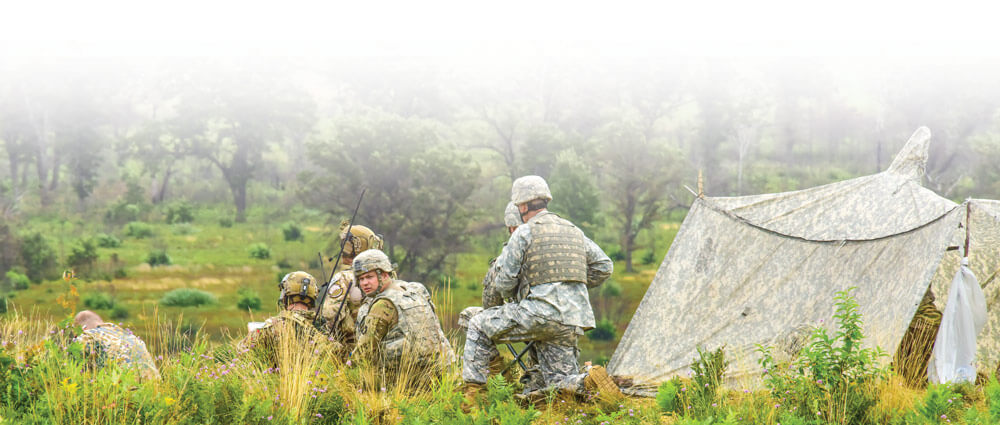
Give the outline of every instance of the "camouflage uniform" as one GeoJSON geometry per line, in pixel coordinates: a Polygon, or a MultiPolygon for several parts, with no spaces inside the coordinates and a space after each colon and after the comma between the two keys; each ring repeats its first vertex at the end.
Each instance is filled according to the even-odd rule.
{"type": "MultiPolygon", "coordinates": [[[[347,347],[352,347],[356,340],[355,330],[357,322],[357,315],[365,296],[357,285],[350,265],[340,264],[327,286],[327,295],[320,310],[321,316],[329,333],[347,347]],[[333,323],[338,310],[342,310],[337,324],[333,323]],[[346,296],[346,302],[343,301],[346,296]]],[[[369,249],[381,249],[383,244],[382,238],[374,233],[370,228],[360,225],[351,226],[349,238],[347,234],[347,224],[346,220],[341,226],[340,240],[344,242],[343,257],[352,258],[369,249]]]]}
{"type": "Polygon", "coordinates": [[[487,309],[469,320],[462,377],[468,383],[485,384],[489,361],[499,354],[496,343],[533,341],[542,378],[547,387],[582,392],[584,375],[579,373],[577,341],[583,330],[593,328],[595,324],[593,311],[589,301],[588,287],[597,287],[612,274],[613,263],[603,251],[572,224],[547,211],[542,211],[514,232],[496,262],[496,276],[492,284],[504,298],[513,298],[515,302],[487,309]],[[546,260],[552,267],[544,267],[542,259],[546,260]]]}
{"type": "MultiPolygon", "coordinates": [[[[281,343],[282,339],[293,338],[294,344],[308,343],[324,354],[343,351],[343,345],[336,341],[329,340],[323,332],[315,326],[315,313],[311,310],[287,310],[288,306],[294,303],[302,303],[312,309],[318,290],[318,282],[308,273],[298,271],[286,275],[280,286],[279,304],[282,309],[279,314],[266,320],[263,325],[255,329],[251,329],[247,336],[239,344],[239,348],[254,353],[266,364],[278,366],[281,349],[287,345],[281,343]]],[[[302,348],[293,344],[290,348],[302,348]]]]}
{"type": "Polygon", "coordinates": [[[130,368],[135,368],[142,380],[160,380],[159,372],[144,342],[130,331],[111,323],[104,323],[95,328],[86,330],[74,340],[84,345],[84,351],[91,359],[94,366],[101,368],[109,362],[116,362],[130,368]]]}
{"type": "Polygon", "coordinates": [[[360,356],[370,359],[379,359],[386,368],[397,369],[408,355],[419,367],[440,367],[450,365],[457,359],[440,325],[428,291],[421,283],[396,280],[390,286],[374,296],[367,298],[360,309],[357,332],[359,336],[357,351],[360,356]]]}

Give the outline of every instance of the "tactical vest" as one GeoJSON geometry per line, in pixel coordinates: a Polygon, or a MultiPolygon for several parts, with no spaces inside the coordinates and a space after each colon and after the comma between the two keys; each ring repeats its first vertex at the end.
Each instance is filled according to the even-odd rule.
{"type": "Polygon", "coordinates": [[[415,363],[422,364],[429,360],[437,361],[444,365],[454,362],[455,356],[439,322],[429,298],[429,293],[422,284],[395,281],[396,288],[389,288],[363,304],[358,314],[359,334],[372,305],[380,299],[388,299],[395,307],[398,319],[396,325],[389,330],[381,342],[383,355],[387,365],[398,366],[405,355],[410,357],[415,363]]]}
{"type": "Polygon", "coordinates": [[[543,213],[530,220],[531,242],[525,254],[522,276],[523,282],[528,282],[530,286],[553,282],[587,282],[586,240],[583,232],[570,222],[552,213],[543,213]]]}

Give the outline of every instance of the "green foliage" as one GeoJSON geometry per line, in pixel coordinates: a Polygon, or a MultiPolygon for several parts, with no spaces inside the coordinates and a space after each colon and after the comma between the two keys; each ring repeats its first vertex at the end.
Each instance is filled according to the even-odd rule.
{"type": "Polygon", "coordinates": [[[722,383],[722,379],[729,364],[724,355],[724,346],[712,351],[705,351],[700,346],[697,350],[699,357],[691,363],[692,379],[691,388],[686,393],[687,414],[699,418],[710,417],[716,409],[718,402],[718,392],[722,383]]]}
{"type": "Polygon", "coordinates": [[[110,318],[116,320],[124,320],[130,317],[130,314],[128,310],[124,305],[120,304],[116,304],[112,309],[110,314],[110,318]]]}
{"type": "Polygon", "coordinates": [[[931,384],[928,388],[923,399],[917,405],[907,423],[914,424],[936,424],[943,423],[950,418],[956,418],[960,407],[962,407],[961,396],[952,391],[947,385],[935,385],[931,384]]]}
{"type": "Polygon", "coordinates": [[[186,202],[179,202],[171,205],[167,208],[166,217],[166,224],[192,223],[194,220],[193,206],[186,202]]]}
{"type": "Polygon", "coordinates": [[[679,402],[678,391],[683,385],[678,377],[675,377],[670,380],[664,381],[659,387],[655,399],[660,411],[664,413],[681,413],[681,405],[679,402]]]}
{"type": "Polygon", "coordinates": [[[993,424],[1000,424],[1000,384],[997,377],[993,375],[984,389],[984,391],[988,406],[988,415],[993,424]]]}
{"type": "Polygon", "coordinates": [[[8,298],[6,294],[0,294],[0,314],[5,314],[8,310],[8,298]]]}
{"type": "Polygon", "coordinates": [[[271,250],[264,242],[260,242],[250,245],[249,249],[249,253],[251,258],[260,259],[268,259],[271,255],[271,250]]]}
{"type": "Polygon", "coordinates": [[[262,300],[256,292],[252,290],[244,288],[239,291],[239,298],[237,304],[237,308],[244,311],[249,310],[260,310],[262,304],[262,300]]]}
{"type": "Polygon", "coordinates": [[[44,280],[54,278],[57,273],[55,269],[57,262],[56,257],[56,253],[51,247],[47,239],[40,233],[36,232],[24,237],[21,244],[21,256],[22,262],[26,270],[26,274],[32,282],[39,283],[44,280]]]}
{"type": "Polygon", "coordinates": [[[87,269],[91,268],[99,256],[93,240],[88,239],[84,240],[81,240],[78,245],[72,246],[70,255],[67,258],[67,265],[74,268],[87,269]]]}
{"type": "Polygon", "coordinates": [[[117,248],[121,246],[121,240],[114,236],[109,234],[101,233],[96,236],[95,239],[98,247],[105,248],[117,248]]]}
{"type": "Polygon", "coordinates": [[[134,221],[127,224],[124,228],[124,234],[127,236],[132,237],[137,239],[141,239],[151,237],[154,235],[152,227],[148,224],[143,222],[134,221]]]}
{"type": "Polygon", "coordinates": [[[224,217],[220,219],[219,218],[219,223],[220,227],[227,228],[231,228],[233,225],[233,219],[229,217],[224,217]]]}
{"type": "Polygon", "coordinates": [[[617,334],[617,330],[613,321],[607,318],[603,318],[597,322],[595,328],[589,331],[587,335],[589,339],[597,341],[610,341],[614,340],[617,334]]]}
{"type": "Polygon", "coordinates": [[[109,294],[103,293],[91,293],[84,296],[82,301],[84,306],[89,309],[112,309],[115,305],[114,299],[109,294]]]}
{"type": "Polygon", "coordinates": [[[7,280],[11,287],[16,290],[23,290],[28,289],[30,280],[27,276],[18,272],[14,270],[8,270],[5,275],[7,280]]]}
{"type": "Polygon", "coordinates": [[[286,222],[282,227],[282,231],[285,241],[290,241],[303,240],[303,235],[300,227],[296,223],[292,222],[286,222]]]}
{"type": "Polygon", "coordinates": [[[146,259],[146,263],[153,267],[163,265],[168,265],[172,264],[171,259],[165,250],[156,250],[149,252],[146,259]]]}
{"type": "Polygon", "coordinates": [[[160,304],[165,306],[188,307],[193,307],[214,304],[218,301],[213,294],[200,290],[188,288],[180,288],[171,291],[164,295],[160,300],[160,304]]]}
{"type": "Polygon", "coordinates": [[[774,396],[785,400],[784,406],[804,412],[820,412],[825,419],[838,422],[859,423],[876,403],[874,387],[889,371],[879,365],[879,359],[886,355],[880,348],[868,349],[862,347],[863,338],[861,314],[852,293],[854,287],[835,295],[837,331],[832,338],[824,327],[814,327],[809,343],[791,364],[780,364],[775,361],[769,348],[758,346],[758,350],[762,355],[761,366],[764,370],[765,384],[774,396]]]}
{"type": "Polygon", "coordinates": [[[622,294],[622,288],[620,284],[613,280],[609,279],[602,285],[601,290],[601,295],[604,297],[620,297],[622,294]]]}
{"type": "Polygon", "coordinates": [[[600,200],[600,194],[595,179],[595,175],[590,165],[594,161],[589,161],[581,157],[572,150],[565,150],[557,155],[555,159],[555,165],[547,181],[553,193],[560,194],[549,204],[549,209],[568,219],[586,232],[591,233],[600,224],[599,213],[601,205],[600,200]]]}
{"type": "Polygon", "coordinates": [[[625,260],[625,255],[619,246],[612,246],[607,252],[609,258],[616,262],[625,260]]]}
{"type": "Polygon", "coordinates": [[[641,256],[641,260],[642,264],[646,265],[650,265],[655,263],[656,261],[655,252],[651,249],[641,256]]]}
{"type": "Polygon", "coordinates": [[[177,224],[171,225],[171,229],[173,234],[178,235],[189,235],[198,232],[198,228],[197,228],[189,223],[181,223],[177,224]]]}
{"type": "Polygon", "coordinates": [[[105,214],[105,222],[112,224],[122,224],[139,220],[142,211],[139,205],[133,203],[129,203],[124,200],[120,200],[108,209],[105,214]]]}

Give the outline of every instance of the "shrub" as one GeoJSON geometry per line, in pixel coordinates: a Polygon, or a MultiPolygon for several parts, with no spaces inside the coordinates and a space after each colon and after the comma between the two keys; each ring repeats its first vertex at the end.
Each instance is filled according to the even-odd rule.
{"type": "Polygon", "coordinates": [[[148,254],[146,262],[151,266],[168,265],[172,264],[171,259],[167,254],[165,250],[156,250],[152,251],[148,254]]]}
{"type": "Polygon", "coordinates": [[[193,208],[191,205],[186,202],[179,202],[168,207],[166,215],[166,223],[170,224],[185,223],[189,223],[194,221],[193,208]]]}
{"type": "Polygon", "coordinates": [[[55,267],[57,263],[56,258],[56,254],[49,244],[46,238],[40,233],[34,233],[22,239],[21,252],[22,261],[26,269],[26,274],[32,282],[39,283],[48,278],[54,278],[56,275],[55,267]]]}
{"type": "Polygon", "coordinates": [[[7,303],[8,305],[8,297],[4,294],[0,294],[0,314],[3,314],[7,312],[8,308],[7,303]]]}
{"type": "Polygon", "coordinates": [[[699,357],[691,363],[693,386],[686,396],[690,399],[686,403],[694,416],[703,418],[709,416],[717,405],[718,393],[724,375],[729,363],[725,358],[723,346],[713,351],[707,351],[698,346],[697,351],[699,357]]]}
{"type": "Polygon", "coordinates": [[[95,239],[98,247],[105,248],[117,248],[121,246],[121,240],[112,235],[102,233],[96,236],[95,239]]]}
{"type": "Polygon", "coordinates": [[[10,284],[13,289],[18,290],[23,290],[28,288],[30,280],[27,276],[18,272],[14,270],[10,270],[6,272],[6,278],[10,284]]]}
{"type": "Polygon", "coordinates": [[[587,334],[589,339],[597,341],[611,341],[615,339],[616,335],[616,328],[613,322],[609,319],[603,318],[596,323],[596,327],[587,334]]]}
{"type": "Polygon", "coordinates": [[[938,424],[949,418],[955,418],[962,403],[955,403],[962,399],[960,395],[954,392],[946,385],[930,385],[927,390],[923,399],[915,405],[915,409],[907,423],[916,424],[938,424]]]}
{"type": "Polygon", "coordinates": [[[207,305],[216,303],[216,297],[210,293],[196,289],[186,288],[181,288],[170,291],[161,298],[160,304],[166,306],[187,307],[207,305]]]}
{"type": "Polygon", "coordinates": [[[266,259],[270,258],[271,253],[270,249],[266,244],[262,243],[256,243],[249,246],[250,257],[258,259],[266,259]]]}
{"type": "Polygon", "coordinates": [[[224,228],[231,228],[233,225],[233,219],[228,217],[224,217],[219,220],[219,225],[224,228]]]}
{"type": "Polygon", "coordinates": [[[262,301],[258,294],[251,290],[245,289],[240,291],[240,296],[237,303],[237,307],[241,310],[260,310],[262,305],[262,301]]]}
{"type": "Polygon", "coordinates": [[[118,279],[126,278],[128,275],[127,269],[123,268],[118,268],[114,270],[113,274],[113,278],[118,279]]]}
{"type": "Polygon", "coordinates": [[[92,293],[83,297],[83,306],[89,309],[110,309],[114,307],[114,301],[112,297],[105,293],[92,293]]]}
{"type": "Polygon", "coordinates": [[[601,288],[601,292],[602,296],[607,297],[619,297],[622,293],[622,289],[621,285],[616,282],[612,280],[606,281],[601,288]]]}
{"type": "Polygon", "coordinates": [[[67,265],[71,267],[78,268],[89,269],[98,258],[97,248],[92,240],[83,240],[77,245],[72,247],[70,255],[67,258],[67,265]]]}
{"type": "Polygon", "coordinates": [[[141,239],[153,236],[153,232],[152,228],[149,224],[142,222],[134,221],[127,224],[124,229],[124,233],[126,236],[133,237],[137,239],[141,239]]]}
{"type": "Polygon", "coordinates": [[[620,247],[614,247],[607,252],[612,261],[622,261],[625,259],[625,255],[623,251],[622,251],[620,247]]]}
{"type": "Polygon", "coordinates": [[[300,227],[293,222],[288,222],[283,225],[282,230],[284,237],[284,241],[289,241],[302,240],[303,236],[300,227]]]}
{"type": "Polygon", "coordinates": [[[647,265],[653,264],[656,261],[655,254],[652,249],[650,249],[642,256],[641,260],[642,264],[647,265]]]}
{"type": "Polygon", "coordinates": [[[120,200],[106,211],[105,216],[105,222],[116,224],[126,223],[139,220],[141,212],[141,208],[137,205],[124,200],[120,200]]]}
{"type": "Polygon", "coordinates": [[[130,315],[129,311],[124,305],[119,304],[114,306],[110,314],[110,318],[116,320],[122,320],[127,319],[130,315]]]}
{"type": "Polygon", "coordinates": [[[680,412],[680,403],[678,403],[678,392],[682,385],[679,378],[676,376],[670,380],[663,382],[659,387],[655,398],[660,411],[664,413],[680,412]]]}

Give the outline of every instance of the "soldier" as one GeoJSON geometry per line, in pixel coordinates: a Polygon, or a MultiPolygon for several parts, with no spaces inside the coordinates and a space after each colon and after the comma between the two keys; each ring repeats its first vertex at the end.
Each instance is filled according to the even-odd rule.
{"type": "Polygon", "coordinates": [[[441,327],[428,291],[422,284],[394,279],[393,267],[386,255],[381,250],[371,249],[358,254],[353,263],[355,277],[366,297],[359,311],[357,328],[358,342],[352,356],[367,361],[380,364],[385,372],[394,373],[411,367],[410,376],[428,375],[419,373],[428,370],[436,374],[455,361],[455,355],[441,327]]]}
{"type": "Polygon", "coordinates": [[[343,344],[346,348],[350,349],[356,341],[355,333],[357,313],[365,296],[354,281],[354,274],[350,267],[356,255],[368,249],[382,249],[383,240],[368,227],[359,225],[351,226],[349,238],[347,234],[347,221],[341,224],[340,240],[344,242],[344,250],[341,257],[341,261],[328,284],[327,295],[320,310],[324,325],[333,338],[343,344]],[[341,304],[346,296],[348,300],[343,303],[344,306],[340,313],[340,318],[336,320],[338,324],[333,323],[341,304]]]}
{"type": "Polygon", "coordinates": [[[267,319],[261,326],[251,330],[245,339],[240,344],[241,349],[253,351],[261,356],[263,361],[270,365],[278,365],[279,359],[286,357],[281,354],[283,349],[297,349],[300,343],[311,342],[317,346],[316,350],[322,350],[328,352],[342,351],[342,345],[334,341],[328,341],[324,334],[313,325],[315,315],[313,311],[318,291],[319,282],[309,273],[302,271],[295,271],[285,276],[279,286],[280,291],[278,301],[280,311],[278,315],[267,319]],[[286,344],[282,344],[282,338],[296,338],[295,340],[287,339],[286,344]]]}
{"type": "Polygon", "coordinates": [[[141,380],[147,381],[160,379],[159,372],[144,342],[137,336],[115,324],[103,322],[99,315],[89,310],[85,310],[78,313],[73,321],[82,328],[84,332],[73,340],[84,345],[84,352],[89,358],[92,365],[100,368],[106,365],[109,361],[118,363],[131,368],[136,368],[141,380]]]}
{"type": "Polygon", "coordinates": [[[511,298],[515,301],[486,309],[469,320],[462,375],[465,382],[465,408],[469,408],[486,383],[489,362],[499,355],[496,344],[510,342],[533,341],[542,377],[547,388],[577,393],[591,393],[606,401],[618,400],[622,395],[603,367],[594,366],[584,373],[579,371],[577,341],[583,330],[596,326],[587,288],[599,287],[610,275],[614,264],[606,254],[577,227],[547,210],[547,204],[552,198],[546,182],[539,176],[526,176],[515,180],[512,186],[512,200],[525,224],[515,230],[497,260],[497,271],[493,286],[505,298],[511,298]]]}

